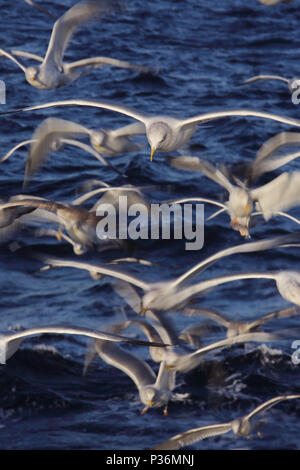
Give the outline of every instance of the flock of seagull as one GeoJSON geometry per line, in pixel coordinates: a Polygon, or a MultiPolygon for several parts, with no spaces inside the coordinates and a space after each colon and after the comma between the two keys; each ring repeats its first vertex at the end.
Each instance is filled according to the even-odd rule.
{"type": "MultiPolygon", "coordinates": [[[[285,270],[260,272],[260,271],[234,273],[199,281],[198,276],[212,265],[228,256],[298,246],[300,237],[297,232],[260,241],[245,242],[217,252],[193,266],[179,277],[167,281],[147,282],[117,267],[124,263],[152,264],[148,261],[131,257],[115,259],[111,264],[96,264],[79,261],[61,259],[38,253],[34,256],[44,264],[41,270],[69,267],[88,271],[95,280],[108,275],[114,290],[132,310],[135,316],[113,324],[105,331],[66,325],[49,325],[17,331],[9,331],[0,333],[0,363],[4,364],[18,349],[22,341],[29,336],[48,333],[83,335],[94,339],[86,354],[85,371],[95,355],[128,375],[135,384],[144,407],[142,414],[152,407],[163,407],[166,416],[169,400],[184,401],[188,395],[175,392],[177,374],[183,374],[197,368],[208,352],[240,343],[277,341],[289,337],[290,331],[264,332],[261,328],[266,322],[300,315],[300,271],[285,270]],[[267,314],[251,322],[233,321],[212,310],[190,307],[190,301],[219,285],[242,279],[268,279],[275,282],[279,294],[293,305],[285,309],[267,314]],[[165,315],[168,311],[181,311],[187,315],[211,319],[227,329],[224,339],[201,347],[201,328],[194,326],[178,333],[165,315]],[[152,360],[158,367],[152,370],[148,362],[119,347],[118,342],[147,346],[152,360]],[[131,326],[137,327],[146,337],[145,341],[122,334],[131,326]]],[[[1,158],[2,164],[23,146],[29,146],[23,185],[28,186],[32,178],[51,155],[67,145],[79,147],[122,176],[122,172],[110,162],[112,157],[142,150],[143,146],[135,137],[146,135],[152,161],[156,152],[181,151],[189,142],[199,125],[216,119],[233,116],[266,119],[300,128],[300,120],[249,109],[234,109],[181,118],[164,115],[152,115],[113,102],[82,99],[71,99],[0,112],[5,115],[54,107],[77,106],[94,107],[116,112],[131,118],[134,122],[117,129],[90,129],[77,123],[54,117],[45,119],[37,128],[31,137],[15,146],[1,158]],[[89,137],[90,146],[80,141],[82,137],[89,137]]],[[[229,213],[231,227],[248,239],[256,217],[262,216],[266,222],[272,217],[283,217],[298,225],[300,221],[285,211],[300,205],[300,172],[283,172],[262,186],[253,185],[261,176],[278,169],[300,156],[300,151],[291,152],[289,147],[300,144],[300,132],[283,132],[268,140],[259,150],[255,159],[240,177],[225,167],[216,167],[210,162],[194,156],[182,155],[168,158],[170,165],[183,171],[200,172],[228,192],[226,201],[212,200],[200,195],[167,202],[178,203],[199,201],[217,206],[219,210],[208,219],[216,217],[223,212],[229,213]]],[[[88,251],[127,250],[129,244],[124,240],[100,240],[96,233],[96,227],[101,217],[96,214],[97,204],[105,202],[115,204],[120,195],[127,195],[131,202],[141,202],[149,208],[149,203],[143,194],[142,188],[126,184],[114,188],[103,181],[93,180],[83,185],[85,193],[69,203],[20,194],[0,203],[0,242],[10,243],[25,227],[33,227],[35,236],[52,236],[71,244],[76,255],[80,255],[88,251]],[[102,197],[88,210],[83,204],[98,195],[102,197]]],[[[46,90],[62,87],[80,78],[93,69],[103,66],[121,67],[145,74],[160,73],[148,67],[105,57],[92,57],[69,63],[63,61],[66,48],[77,29],[86,25],[90,21],[110,15],[123,7],[117,1],[83,0],[73,6],[54,23],[45,57],[18,50],[0,50],[1,60],[10,59],[24,72],[27,82],[34,87],[46,90]],[[37,66],[26,66],[20,62],[19,57],[37,62],[37,66]]],[[[252,423],[252,417],[283,401],[300,398],[300,394],[291,394],[271,398],[246,415],[229,422],[192,429],[170,438],[152,449],[178,449],[192,444],[202,439],[232,431],[238,435],[247,436],[258,430],[252,423]]],[[[52,12],[33,1],[26,1],[53,19],[52,12]]],[[[250,83],[261,78],[275,78],[267,75],[251,78],[245,82],[250,83]]],[[[266,5],[275,5],[279,0],[259,0],[266,5]]]]}

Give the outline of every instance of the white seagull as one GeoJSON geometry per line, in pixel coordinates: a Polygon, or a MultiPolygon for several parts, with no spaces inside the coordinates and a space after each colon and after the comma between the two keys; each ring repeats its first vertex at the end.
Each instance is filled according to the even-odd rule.
{"type": "Polygon", "coordinates": [[[283,173],[268,183],[260,187],[252,189],[248,188],[246,184],[235,178],[237,184],[233,184],[230,180],[228,175],[222,170],[215,167],[207,161],[194,157],[185,156],[187,157],[175,157],[170,160],[171,164],[176,167],[188,170],[195,170],[202,171],[205,175],[228,191],[228,201],[224,204],[213,200],[199,197],[185,198],[177,200],[169,201],[169,203],[181,203],[193,201],[205,202],[222,207],[222,211],[218,211],[216,215],[224,211],[228,212],[231,220],[230,225],[243,236],[249,237],[249,224],[251,216],[260,215],[260,213],[267,222],[272,216],[282,216],[290,219],[299,224],[298,220],[283,211],[293,208],[300,204],[300,172],[283,173]]]}
{"type": "MultiPolygon", "coordinates": [[[[279,333],[277,334],[260,332],[250,333],[245,328],[242,335],[236,330],[236,334],[196,350],[192,350],[185,345],[181,340],[181,336],[176,333],[173,326],[163,313],[147,309],[145,316],[153,323],[150,324],[140,320],[132,321],[128,321],[128,326],[135,324],[145,333],[149,341],[161,342],[168,345],[165,349],[149,348],[150,354],[153,360],[157,362],[165,361],[167,369],[179,372],[189,372],[198,366],[203,361],[203,356],[209,352],[239,343],[252,342],[267,342],[279,339],[284,336],[279,333]]],[[[113,286],[116,291],[132,308],[138,314],[141,310],[142,300],[133,287],[128,284],[123,284],[114,282],[113,286]]]]}
{"type": "Polygon", "coordinates": [[[73,267],[86,270],[92,273],[98,273],[116,278],[131,284],[143,290],[145,294],[143,295],[141,313],[151,310],[166,311],[185,303],[197,294],[202,294],[206,291],[220,284],[242,279],[259,278],[271,279],[276,281],[277,287],[282,297],[296,305],[300,305],[300,273],[296,271],[258,272],[232,274],[215,278],[185,287],[184,284],[193,277],[207,268],[214,262],[225,257],[233,254],[251,252],[274,248],[280,246],[284,247],[299,242],[299,236],[291,234],[273,239],[250,243],[246,243],[222,250],[202,261],[174,280],[148,283],[130,274],[101,265],[70,260],[64,260],[38,255],[38,259],[45,263],[47,267],[73,267]]]}
{"type": "Polygon", "coordinates": [[[246,117],[257,117],[272,120],[296,127],[300,127],[300,121],[296,119],[286,117],[259,111],[243,109],[216,111],[199,115],[184,119],[165,115],[149,115],[136,110],[116,103],[105,101],[77,99],[45,103],[9,111],[1,112],[0,115],[4,115],[13,113],[64,106],[80,106],[95,107],[114,111],[125,115],[137,120],[144,124],[148,141],[151,148],[151,161],[155,151],[168,152],[178,150],[187,144],[196,130],[196,127],[202,123],[216,119],[233,116],[246,117]]]}
{"type": "MultiPolygon", "coordinates": [[[[187,399],[188,394],[181,394],[173,392],[175,385],[175,375],[174,371],[168,370],[165,363],[161,362],[157,376],[151,367],[143,360],[137,357],[133,354],[118,347],[112,347],[112,342],[99,339],[95,341],[94,346],[96,351],[105,362],[119,369],[130,377],[137,387],[141,401],[145,406],[141,413],[142,415],[147,411],[149,407],[158,407],[165,406],[164,414],[167,414],[167,405],[170,400],[175,401],[187,399]]],[[[110,332],[115,334],[121,332],[127,325],[127,321],[123,324],[117,324],[110,328],[110,332]]]]}
{"type": "Polygon", "coordinates": [[[136,70],[140,72],[149,72],[149,68],[131,64],[127,62],[107,57],[96,57],[88,58],[69,63],[64,63],[63,58],[68,44],[76,30],[92,20],[103,14],[111,13],[119,4],[115,1],[106,1],[84,0],[76,4],[54,23],[53,29],[46,54],[44,58],[28,52],[14,50],[10,52],[0,48],[0,54],[10,59],[22,69],[29,84],[39,89],[48,90],[60,87],[74,81],[84,74],[94,68],[106,65],[136,70]],[[15,57],[20,56],[41,62],[42,65],[26,67],[15,57]]]}
{"type": "MultiPolygon", "coordinates": [[[[0,204],[0,216],[3,220],[2,225],[8,225],[21,215],[15,208],[27,209],[28,208],[42,210],[34,213],[30,217],[39,220],[57,224],[64,227],[67,232],[67,236],[63,234],[62,230],[51,232],[47,231],[49,235],[55,233],[59,241],[63,238],[73,244],[74,253],[79,255],[89,250],[96,250],[100,251],[107,249],[115,248],[119,249],[127,246],[126,240],[112,239],[102,239],[97,236],[97,223],[101,220],[101,216],[97,216],[94,212],[75,205],[35,197],[19,195],[19,199],[15,198],[9,202],[0,204]],[[4,216],[1,215],[4,210],[4,216]]],[[[22,218],[26,224],[26,219],[22,218]]]]}
{"type": "Polygon", "coordinates": [[[248,414],[239,418],[237,418],[227,423],[203,426],[198,428],[195,428],[177,435],[154,447],[150,450],[174,450],[191,445],[206,438],[227,433],[231,431],[238,436],[249,436],[252,432],[257,430],[257,426],[254,426],[251,421],[254,416],[269,409],[282,401],[287,400],[300,398],[299,394],[284,395],[275,397],[261,404],[248,414]]]}
{"type": "Polygon", "coordinates": [[[242,85],[250,84],[256,82],[256,81],[267,80],[275,80],[280,81],[286,83],[290,92],[292,93],[299,88],[300,84],[300,79],[295,77],[289,79],[278,75],[264,74],[259,74],[261,75],[254,76],[242,82],[242,85]]]}
{"type": "Polygon", "coordinates": [[[24,146],[30,144],[30,148],[26,163],[24,181],[24,186],[28,183],[33,174],[36,173],[52,152],[59,151],[66,145],[70,145],[78,147],[94,156],[103,164],[110,167],[120,175],[123,176],[121,172],[110,163],[102,154],[110,156],[114,156],[141,149],[142,146],[129,140],[132,135],[141,134],[145,132],[143,124],[139,123],[134,123],[115,130],[91,130],[77,123],[57,118],[46,118],[36,129],[31,139],[20,142],[4,155],[0,161],[1,163],[7,160],[15,151],[24,146]],[[92,147],[78,140],[79,137],[89,136],[92,147]]]}
{"type": "MultiPolygon", "coordinates": [[[[269,313],[255,320],[249,321],[239,321],[231,320],[222,315],[218,312],[214,310],[203,308],[194,308],[188,307],[184,309],[184,313],[190,316],[198,315],[212,320],[222,325],[227,329],[226,336],[229,338],[237,335],[241,335],[256,331],[265,323],[274,319],[289,318],[300,314],[300,307],[292,307],[269,313]]],[[[195,335],[197,335],[198,326],[191,327],[185,330],[185,336],[190,338],[195,335]]]]}

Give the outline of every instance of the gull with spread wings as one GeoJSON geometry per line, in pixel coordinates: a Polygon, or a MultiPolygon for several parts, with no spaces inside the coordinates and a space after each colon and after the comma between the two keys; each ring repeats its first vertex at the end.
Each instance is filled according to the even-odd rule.
{"type": "MultiPolygon", "coordinates": [[[[180,401],[187,398],[189,394],[182,394],[174,392],[176,376],[176,372],[167,368],[165,362],[161,361],[157,376],[148,363],[135,355],[118,347],[112,346],[111,342],[99,339],[94,342],[93,348],[105,362],[117,368],[129,376],[136,386],[138,390],[141,402],[146,406],[140,413],[145,414],[150,407],[158,407],[165,406],[163,414],[167,414],[167,406],[169,401],[180,401]]],[[[109,332],[115,334],[119,334],[122,330],[128,326],[128,321],[121,324],[116,324],[109,328],[109,332]]],[[[92,358],[92,354],[89,354],[85,369],[92,358]]]]}
{"type": "Polygon", "coordinates": [[[296,119],[291,118],[254,110],[242,109],[237,109],[221,111],[215,111],[187,118],[182,118],[163,115],[154,115],[146,114],[134,109],[115,103],[107,101],[76,99],[71,100],[67,100],[52,102],[1,112],[0,115],[4,115],[27,111],[51,108],[51,107],[78,106],[94,107],[117,112],[137,120],[144,124],[147,137],[151,150],[151,160],[153,159],[154,153],[158,150],[162,152],[168,152],[180,149],[188,143],[195,132],[197,125],[209,121],[226,117],[236,116],[241,117],[255,117],[267,119],[285,124],[291,126],[300,127],[300,121],[296,119]]]}
{"type": "Polygon", "coordinates": [[[46,54],[44,58],[32,53],[17,50],[7,51],[0,48],[0,55],[7,57],[22,69],[28,83],[37,88],[45,90],[49,90],[63,86],[74,81],[84,74],[95,68],[107,65],[117,67],[125,68],[147,73],[149,72],[149,68],[131,64],[127,62],[112,58],[104,57],[96,57],[88,58],[69,63],[63,61],[64,54],[70,40],[77,29],[83,26],[88,22],[104,14],[111,13],[119,6],[118,1],[106,1],[84,0],[76,4],[54,23],[53,29],[46,54]],[[41,63],[41,65],[25,67],[17,58],[18,56],[31,59],[41,63]]]}
{"type": "Polygon", "coordinates": [[[31,139],[23,141],[15,146],[1,158],[0,162],[6,161],[15,151],[24,146],[30,144],[30,148],[26,163],[24,181],[24,186],[28,183],[31,177],[40,167],[52,152],[61,150],[66,145],[70,145],[75,146],[89,153],[95,157],[103,164],[110,167],[120,175],[123,176],[121,172],[116,168],[106,159],[102,155],[114,156],[133,151],[139,150],[142,146],[129,140],[132,135],[141,134],[145,133],[143,123],[134,123],[115,130],[104,129],[98,130],[91,130],[77,123],[57,118],[48,118],[41,123],[36,129],[31,139]],[[79,137],[84,137],[89,136],[92,147],[78,140],[79,137]]]}
{"type": "Polygon", "coordinates": [[[51,267],[72,267],[86,270],[92,273],[100,274],[110,276],[122,280],[144,290],[141,313],[149,309],[151,310],[166,311],[185,304],[193,297],[199,294],[203,294],[214,287],[229,282],[246,279],[270,279],[275,281],[279,292],[283,298],[296,305],[300,305],[300,273],[297,271],[291,271],[285,270],[273,272],[252,272],[233,274],[222,276],[184,287],[185,283],[199,273],[203,271],[216,261],[232,254],[260,251],[277,247],[293,246],[299,242],[299,236],[291,234],[279,237],[273,239],[250,243],[246,243],[222,250],[202,261],[174,280],[148,283],[130,274],[101,265],[70,260],[65,260],[57,259],[41,255],[35,255],[47,266],[41,270],[51,267]]]}
{"type": "Polygon", "coordinates": [[[238,436],[249,436],[252,432],[256,432],[260,424],[260,423],[253,424],[251,421],[254,416],[267,410],[279,403],[285,400],[288,400],[300,398],[299,394],[284,395],[275,397],[261,404],[248,414],[239,418],[237,418],[227,423],[215,424],[192,429],[183,433],[179,434],[152,448],[151,450],[174,450],[191,445],[206,438],[227,433],[231,431],[238,436]]]}
{"type": "Polygon", "coordinates": [[[230,224],[234,230],[238,230],[242,236],[249,237],[249,224],[251,216],[262,215],[267,222],[272,216],[283,216],[299,224],[300,222],[295,218],[283,211],[296,207],[300,202],[300,172],[283,173],[266,184],[258,188],[250,189],[246,184],[234,177],[236,184],[233,184],[230,180],[231,175],[226,171],[215,167],[207,161],[195,157],[183,156],[169,159],[173,167],[189,170],[201,171],[209,178],[224,188],[228,191],[228,201],[224,204],[210,199],[198,197],[187,198],[171,201],[168,203],[182,203],[194,201],[205,202],[222,207],[214,216],[222,212],[227,211],[231,220],[230,224]],[[256,207],[257,212],[253,211],[256,207]]]}

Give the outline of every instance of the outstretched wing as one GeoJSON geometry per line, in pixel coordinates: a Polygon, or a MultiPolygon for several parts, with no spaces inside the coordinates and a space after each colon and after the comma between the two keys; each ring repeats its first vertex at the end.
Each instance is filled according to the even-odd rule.
{"type": "Polygon", "coordinates": [[[115,2],[101,1],[85,0],[76,4],[55,22],[53,28],[47,51],[45,56],[44,63],[53,61],[60,70],[62,67],[62,60],[68,44],[76,30],[101,14],[104,14],[113,11],[113,6],[117,4],[115,2]]]}
{"type": "Polygon", "coordinates": [[[287,173],[287,172],[280,175],[265,185],[259,188],[250,191],[252,199],[258,201],[259,206],[265,220],[269,220],[273,214],[279,211],[284,211],[296,206],[300,203],[300,172],[287,173]]]}
{"type": "Polygon", "coordinates": [[[229,423],[210,425],[192,429],[181,434],[177,434],[177,435],[162,443],[152,448],[151,450],[174,450],[191,445],[198,441],[202,440],[206,438],[226,433],[232,430],[232,425],[230,421],[229,423]]]}
{"type": "Polygon", "coordinates": [[[110,66],[129,69],[137,71],[143,73],[150,73],[151,69],[145,66],[132,64],[128,62],[112,58],[106,57],[94,57],[90,58],[87,58],[70,63],[64,65],[64,67],[66,74],[81,70],[82,69],[83,73],[85,68],[97,68],[103,66],[110,66]]]}

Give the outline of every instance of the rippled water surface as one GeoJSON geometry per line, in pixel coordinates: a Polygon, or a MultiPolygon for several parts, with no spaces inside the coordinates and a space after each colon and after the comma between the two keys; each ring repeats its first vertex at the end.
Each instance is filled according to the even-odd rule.
{"type": "MultiPolygon", "coordinates": [[[[1,105],[1,110],[61,99],[84,98],[113,100],[150,113],[161,113],[187,117],[214,110],[246,107],[299,118],[299,107],[292,104],[289,92],[284,83],[273,81],[259,82],[251,86],[239,86],[243,80],[260,73],[271,73],[291,77],[299,75],[299,31],[300,14],[297,2],[268,8],[253,0],[180,1],[162,0],[131,0],[123,13],[93,23],[76,33],[66,52],[66,61],[97,55],[110,56],[159,69],[157,76],[139,74],[128,70],[108,68],[98,69],[65,87],[49,91],[38,90],[27,83],[21,70],[6,58],[0,60],[0,78],[6,81],[7,105],[1,105]]],[[[189,374],[178,376],[179,392],[191,394],[185,403],[170,403],[168,417],[163,416],[162,409],[151,409],[143,416],[136,388],[130,378],[98,359],[93,362],[86,375],[82,374],[87,344],[85,338],[43,335],[26,340],[16,354],[0,370],[0,449],[145,449],[189,428],[228,421],[247,413],[261,402],[279,394],[300,393],[299,365],[292,364],[292,339],[265,345],[238,346],[206,356],[201,366],[189,374]]],[[[29,250],[39,250],[66,258],[75,257],[70,247],[51,239],[35,239],[29,234],[21,238],[25,248],[12,254],[6,246],[0,246],[0,330],[61,323],[104,329],[108,323],[119,318],[123,310],[133,315],[113,289],[108,278],[93,280],[87,272],[68,268],[39,272],[40,264],[29,257],[29,250]]],[[[262,143],[276,133],[290,128],[275,122],[259,119],[230,118],[214,121],[198,129],[187,152],[210,160],[215,164],[250,163],[262,143]]],[[[215,251],[242,242],[239,234],[231,229],[226,214],[206,223],[204,247],[199,251],[185,251],[183,241],[168,240],[136,243],[134,256],[152,261],[154,266],[131,265],[126,268],[142,279],[153,281],[172,278],[215,251]]],[[[115,158],[113,163],[127,175],[130,183],[142,186],[159,185],[157,189],[144,191],[152,202],[196,194],[213,198],[220,197],[220,188],[202,175],[171,168],[163,154],[157,153],[151,164],[147,143],[143,150],[115,158]]],[[[121,177],[78,149],[67,147],[51,157],[26,190],[28,194],[69,202],[76,197],[76,188],[85,181],[96,178],[117,186],[124,183],[121,177]]],[[[289,305],[278,293],[273,281],[251,280],[224,285],[196,300],[196,304],[216,310],[233,319],[251,319],[289,305]]],[[[236,438],[232,433],[198,442],[192,449],[300,449],[300,402],[296,400],[280,404],[268,412],[262,439],[236,438]]],[[[68,107],[1,117],[1,150],[3,154],[22,140],[29,139],[42,120],[50,116],[73,120],[90,128],[116,128],[132,121],[121,114],[93,108],[68,107]]],[[[12,2],[0,0],[1,12],[0,47],[20,49],[43,55],[46,50],[52,26],[48,18],[22,1],[12,2]]],[[[245,270],[298,269],[300,252],[295,247],[268,252],[238,255],[212,265],[202,278],[245,270]]],[[[0,167],[0,198],[25,192],[22,187],[26,153],[23,148],[0,167]]],[[[298,229],[293,223],[274,218],[268,223],[263,222],[252,230],[252,241],[283,234],[298,229]]],[[[42,2],[59,18],[74,2],[70,0],[47,2],[42,2]]],[[[96,262],[109,261],[124,253],[111,251],[104,254],[90,253],[81,257],[96,262]]],[[[198,321],[174,312],[168,314],[179,330],[198,321]]],[[[300,319],[296,318],[267,324],[266,329],[297,327],[300,319]]],[[[224,338],[224,329],[215,325],[206,342],[224,338]]],[[[127,347],[154,366],[146,348],[127,347]]],[[[289,165],[289,169],[298,169],[296,160],[289,165]]],[[[212,213],[211,207],[205,205],[205,215],[212,213]]],[[[137,329],[130,333],[142,337],[137,329]]]]}

